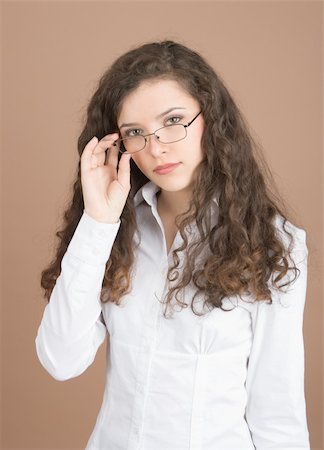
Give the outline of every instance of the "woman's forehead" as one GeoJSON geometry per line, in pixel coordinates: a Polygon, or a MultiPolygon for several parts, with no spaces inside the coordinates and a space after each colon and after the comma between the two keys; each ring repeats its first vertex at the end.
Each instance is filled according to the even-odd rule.
{"type": "Polygon", "coordinates": [[[144,81],[124,98],[119,109],[119,120],[129,120],[133,119],[129,115],[133,116],[135,114],[137,115],[141,112],[157,115],[170,108],[178,106],[183,108],[192,104],[196,103],[196,101],[183,87],[178,81],[174,80],[146,80],[144,81]]]}

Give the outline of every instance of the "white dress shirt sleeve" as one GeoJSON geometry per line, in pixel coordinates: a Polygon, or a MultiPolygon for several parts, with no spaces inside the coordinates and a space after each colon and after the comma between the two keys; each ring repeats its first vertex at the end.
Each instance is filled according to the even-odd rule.
{"type": "Polygon", "coordinates": [[[61,263],[61,271],[50,297],[50,302],[46,304],[42,318],[35,341],[37,355],[42,365],[56,380],[63,381],[77,376],[84,372],[92,363],[99,347],[106,337],[107,331],[103,318],[100,300],[100,295],[106,264],[108,260],[121,222],[110,224],[98,222],[91,217],[84,211],[61,263]]]}
{"type": "MultiPolygon", "coordinates": [[[[248,364],[248,370],[246,383],[247,399],[246,418],[256,450],[272,449],[281,450],[298,450],[310,448],[306,414],[306,405],[304,393],[304,353],[303,330],[303,315],[306,297],[307,277],[307,266],[308,250],[306,244],[306,234],[304,230],[296,228],[296,243],[294,247],[292,256],[300,272],[298,279],[292,284],[285,288],[287,292],[279,293],[273,291],[273,304],[269,305],[264,302],[257,302],[252,312],[253,341],[248,364]]],[[[289,280],[293,278],[290,270],[289,280]]]]}

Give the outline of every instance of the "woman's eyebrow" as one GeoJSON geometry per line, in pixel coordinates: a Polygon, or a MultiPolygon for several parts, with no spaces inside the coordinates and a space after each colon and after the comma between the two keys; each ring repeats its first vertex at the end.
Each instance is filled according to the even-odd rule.
{"type": "MultiPolygon", "coordinates": [[[[162,117],[172,111],[176,109],[187,109],[183,107],[173,107],[160,114],[155,118],[158,119],[162,117]]],[[[124,127],[135,126],[140,124],[138,123],[132,122],[134,123],[126,123],[122,124],[119,128],[120,129],[124,127]]]]}

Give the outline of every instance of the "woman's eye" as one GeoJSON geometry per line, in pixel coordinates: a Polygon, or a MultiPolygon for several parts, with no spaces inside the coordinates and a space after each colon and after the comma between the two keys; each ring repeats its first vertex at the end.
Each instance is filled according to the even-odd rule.
{"type": "Polygon", "coordinates": [[[135,136],[139,134],[139,133],[136,132],[138,131],[142,131],[139,129],[129,129],[131,130],[127,130],[125,133],[126,136],[129,137],[135,136]]]}
{"type": "Polygon", "coordinates": [[[183,118],[179,116],[173,116],[169,118],[168,117],[167,122],[171,121],[170,122],[169,124],[173,124],[178,123],[178,120],[179,121],[183,118]],[[179,119],[176,121],[174,121],[171,119],[179,119]]]}

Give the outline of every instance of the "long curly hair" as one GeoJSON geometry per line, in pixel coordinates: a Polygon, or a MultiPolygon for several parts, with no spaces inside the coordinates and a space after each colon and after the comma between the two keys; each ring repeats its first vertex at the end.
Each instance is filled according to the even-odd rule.
{"type": "MultiPolygon", "coordinates": [[[[280,289],[296,280],[298,270],[291,257],[294,236],[286,230],[287,208],[278,192],[270,170],[243,116],[221,78],[200,54],[178,42],[164,40],[135,47],[119,57],[103,74],[88,105],[84,127],[78,139],[78,151],[80,158],[86,144],[96,135],[99,140],[106,135],[118,131],[117,120],[123,100],[145,80],[160,79],[176,80],[188,93],[198,101],[206,125],[201,141],[204,158],[195,170],[191,202],[187,211],[176,217],[176,224],[184,243],[172,252],[173,266],[168,268],[167,279],[170,283],[165,302],[165,306],[170,305],[173,297],[181,308],[189,306],[178,297],[189,284],[197,290],[190,305],[193,313],[200,315],[193,306],[196,295],[200,294],[208,308],[223,308],[222,302],[225,297],[249,295],[254,301],[265,300],[272,304],[271,288],[280,289]],[[185,228],[192,223],[196,224],[198,232],[197,239],[189,244],[185,228]],[[285,245],[277,230],[277,217],[283,218],[283,228],[290,241],[289,246],[285,245]],[[212,201],[216,192],[217,196],[218,219],[216,224],[211,223],[211,208],[217,208],[212,201]],[[185,255],[185,265],[179,274],[180,259],[178,253],[183,251],[185,255]],[[294,271],[294,279],[286,280],[288,270],[294,271]]],[[[130,292],[136,247],[134,235],[137,230],[134,196],[139,189],[150,180],[145,176],[131,158],[131,189],[121,216],[121,224],[105,269],[100,298],[102,303],[113,302],[120,305],[123,296],[130,292]]],[[[72,189],[71,200],[64,213],[64,223],[56,235],[59,239],[55,256],[50,264],[41,274],[41,284],[48,302],[56,281],[61,271],[61,262],[84,210],[79,159],[77,174],[72,189]]]]}

